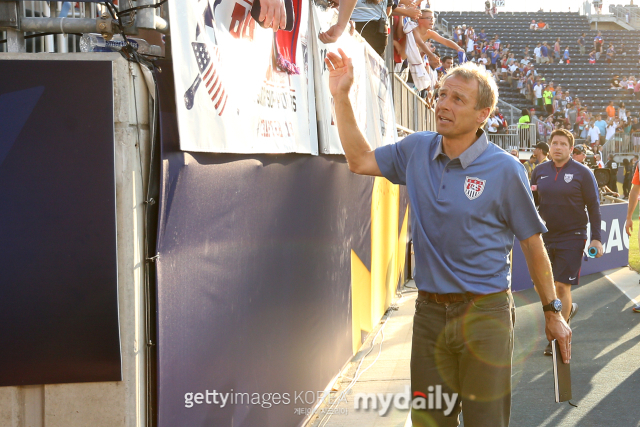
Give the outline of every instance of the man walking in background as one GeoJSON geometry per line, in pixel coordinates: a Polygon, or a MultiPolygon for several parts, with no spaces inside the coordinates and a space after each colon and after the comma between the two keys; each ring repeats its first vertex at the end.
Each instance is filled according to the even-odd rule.
{"type": "Polygon", "coordinates": [[[583,32],[577,42],[579,46],[580,55],[584,55],[585,53],[585,33],[583,32]]]}
{"type": "Polygon", "coordinates": [[[556,298],[551,269],[541,236],[546,230],[535,209],[523,166],[518,160],[488,141],[482,129],[497,102],[498,91],[494,80],[478,66],[469,62],[451,69],[443,79],[435,109],[437,132],[419,132],[408,136],[399,142],[373,150],[358,127],[349,96],[353,80],[353,66],[346,54],[339,49],[340,55],[328,52],[325,62],[330,73],[329,84],[334,100],[338,131],[350,171],[363,175],[384,176],[393,183],[406,185],[412,207],[412,224],[416,261],[415,281],[419,290],[414,318],[411,364],[411,394],[426,396],[439,385],[444,393],[457,394],[458,402],[450,417],[439,410],[412,408],[411,418],[414,426],[458,426],[460,410],[464,410],[465,423],[478,427],[503,427],[509,424],[511,397],[511,363],[513,352],[513,326],[515,309],[510,291],[510,266],[507,261],[516,235],[520,241],[530,273],[542,301],[548,339],[558,338],[564,362],[569,362],[571,332],[561,313],[561,301],[556,298]]]}
{"type": "MultiPolygon", "coordinates": [[[[571,159],[574,146],[574,135],[566,129],[559,129],[552,132],[549,145],[550,149],[551,161],[538,166],[534,169],[531,180],[532,190],[537,191],[540,217],[544,220],[549,232],[542,235],[552,265],[557,295],[562,302],[564,318],[569,322],[578,310],[578,304],[572,302],[571,285],[578,285],[583,252],[587,237],[587,223],[591,224],[591,241],[589,246],[597,249],[597,258],[603,255],[600,228],[601,219],[598,190],[594,175],[589,168],[571,159]]],[[[543,353],[551,356],[551,342],[543,353]]]]}

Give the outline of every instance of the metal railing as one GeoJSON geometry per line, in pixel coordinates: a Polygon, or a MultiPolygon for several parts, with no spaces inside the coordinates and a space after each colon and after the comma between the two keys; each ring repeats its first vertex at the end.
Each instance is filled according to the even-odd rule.
{"type": "Polygon", "coordinates": [[[629,134],[623,133],[618,133],[610,140],[605,143],[602,147],[603,160],[605,159],[611,154],[629,154],[627,155],[637,154],[636,149],[640,149],[640,132],[634,132],[629,134]]]}
{"type": "Polygon", "coordinates": [[[448,21],[444,18],[443,17],[440,21],[442,26],[447,30],[445,31],[449,34],[452,34],[450,27],[450,25],[448,21]]]}
{"type": "Polygon", "coordinates": [[[435,113],[433,109],[428,106],[426,102],[397,75],[393,73],[393,92],[396,120],[397,125],[400,130],[406,129],[414,132],[425,131],[435,131],[435,113]]]}
{"type": "Polygon", "coordinates": [[[521,116],[522,109],[520,109],[508,103],[498,99],[497,107],[499,108],[501,114],[504,116],[508,123],[513,124],[517,122],[521,116]]]}
{"type": "Polygon", "coordinates": [[[535,145],[537,141],[537,124],[514,124],[508,126],[507,133],[487,133],[489,140],[503,149],[507,151],[514,149],[521,150],[525,150],[532,149],[535,145]]]}
{"type": "Polygon", "coordinates": [[[617,19],[627,23],[632,26],[637,28],[640,23],[640,11],[638,7],[618,6],[611,5],[610,10],[611,14],[617,19]]]}

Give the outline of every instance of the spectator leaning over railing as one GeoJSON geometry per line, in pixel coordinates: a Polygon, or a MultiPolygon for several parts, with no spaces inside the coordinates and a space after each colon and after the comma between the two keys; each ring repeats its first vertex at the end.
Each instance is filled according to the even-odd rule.
{"type": "Polygon", "coordinates": [[[355,22],[356,29],[362,36],[380,56],[384,56],[384,52],[387,44],[388,36],[388,17],[391,13],[393,1],[389,0],[341,0],[339,7],[339,11],[338,22],[331,27],[325,32],[319,34],[319,39],[324,43],[333,43],[341,36],[350,19],[355,22]]]}
{"type": "Polygon", "coordinates": [[[464,49],[451,40],[443,37],[433,30],[434,24],[434,14],[432,9],[421,9],[422,14],[418,28],[421,39],[425,42],[432,40],[459,52],[464,52],[464,49]]]}

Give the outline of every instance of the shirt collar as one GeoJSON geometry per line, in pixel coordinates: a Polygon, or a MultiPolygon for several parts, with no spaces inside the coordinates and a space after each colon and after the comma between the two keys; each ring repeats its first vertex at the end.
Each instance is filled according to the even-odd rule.
{"type": "MultiPolygon", "coordinates": [[[[463,169],[465,169],[483,153],[488,146],[488,141],[485,132],[479,128],[477,135],[478,135],[478,139],[458,157],[459,160],[463,169]]],[[[432,160],[434,160],[440,155],[447,155],[443,152],[442,145],[442,136],[439,135],[434,155],[432,160]]]]}

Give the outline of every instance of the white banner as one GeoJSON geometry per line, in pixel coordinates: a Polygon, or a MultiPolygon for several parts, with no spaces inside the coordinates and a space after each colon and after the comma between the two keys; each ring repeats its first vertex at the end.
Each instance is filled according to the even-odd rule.
{"type": "Polygon", "coordinates": [[[373,148],[395,142],[397,135],[390,77],[383,60],[360,36],[357,32],[350,36],[348,27],[336,43],[324,44],[316,37],[319,32],[328,30],[337,20],[337,11],[311,3],[314,40],[313,47],[317,65],[315,69],[315,88],[320,150],[322,154],[344,154],[335,122],[335,113],[333,101],[329,88],[329,74],[324,59],[329,51],[337,53],[338,48],[342,48],[352,60],[354,68],[354,83],[351,89],[350,97],[358,125],[373,148]]]}
{"type": "Polygon", "coordinates": [[[313,58],[308,53],[309,31],[309,0],[293,0],[297,23],[291,32],[279,31],[274,35],[273,30],[261,28],[250,15],[251,3],[243,0],[181,0],[169,3],[178,119],[181,149],[189,151],[237,153],[318,153],[315,104],[308,101],[313,98],[313,58]]]}

